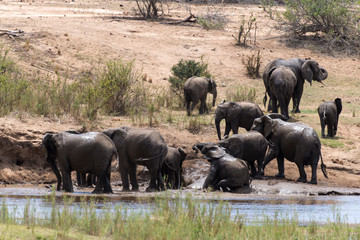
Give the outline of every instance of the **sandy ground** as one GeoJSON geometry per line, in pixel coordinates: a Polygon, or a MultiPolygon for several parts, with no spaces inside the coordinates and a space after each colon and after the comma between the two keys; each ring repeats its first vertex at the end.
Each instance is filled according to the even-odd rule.
{"type": "MultiPolygon", "coordinates": [[[[258,29],[256,49],[261,50],[262,58],[262,68],[270,60],[278,58],[310,57],[316,60],[329,71],[329,76],[346,79],[360,76],[359,59],[354,57],[334,57],[315,51],[286,47],[281,38],[282,33],[269,27],[276,25],[266,15],[258,5],[231,4],[210,6],[210,10],[223,12],[229,21],[225,30],[206,31],[195,24],[167,24],[174,21],[185,19],[188,15],[186,7],[190,8],[193,14],[200,15],[206,12],[207,6],[171,3],[166,11],[166,20],[156,22],[139,20],[134,17],[135,2],[129,1],[98,1],[92,0],[56,1],[14,1],[0,1],[0,29],[21,30],[25,32],[24,36],[13,39],[0,35],[0,42],[11,49],[10,54],[25,71],[50,78],[56,77],[55,72],[72,80],[80,73],[110,59],[135,60],[136,67],[142,71],[152,83],[145,83],[150,87],[169,87],[166,79],[170,74],[171,67],[181,59],[193,59],[199,61],[203,57],[218,82],[225,87],[219,89],[218,103],[224,98],[227,88],[238,85],[262,88],[262,79],[251,79],[246,76],[246,70],[241,61],[242,57],[253,53],[251,48],[242,48],[235,46],[233,36],[238,32],[238,24],[241,14],[247,17],[252,13],[257,16],[258,29]]],[[[49,131],[55,132],[70,129],[81,129],[83,125],[70,118],[51,119],[29,115],[25,113],[13,113],[0,119],[0,181],[4,184],[46,184],[53,183],[55,178],[44,159],[45,153],[40,144],[44,134],[49,131]]],[[[341,148],[333,148],[323,145],[322,150],[325,163],[328,167],[329,179],[324,178],[320,170],[318,172],[318,187],[329,187],[360,188],[360,142],[360,126],[359,121],[344,123],[340,122],[338,134],[347,145],[341,148]]],[[[200,155],[193,152],[191,146],[197,142],[217,141],[214,126],[207,128],[199,134],[193,134],[185,130],[166,124],[157,127],[171,146],[183,147],[189,155],[184,163],[184,176],[186,183],[190,184],[206,176],[208,164],[200,155]]],[[[115,117],[103,117],[92,128],[98,130],[128,124],[127,118],[115,117]]],[[[298,172],[295,165],[286,161],[286,182],[291,182],[298,178],[298,172]]],[[[273,186],[275,180],[271,178],[276,172],[276,161],[272,161],[266,169],[266,176],[271,179],[263,182],[273,186]]],[[[343,96],[343,101],[356,103],[360,101],[358,96],[343,96]]],[[[304,96],[302,105],[304,109],[316,106],[304,96]]],[[[344,116],[354,115],[354,109],[344,109],[344,116]]],[[[332,88],[323,99],[329,100],[334,98],[332,88]]],[[[119,175],[114,173],[112,181],[115,185],[119,183],[119,175]]],[[[314,83],[310,90],[314,91],[321,86],[314,83]]],[[[264,90],[258,93],[259,105],[264,90]]],[[[296,118],[307,117],[306,112],[296,118]]],[[[308,178],[312,175],[307,167],[308,178]]],[[[307,83],[304,95],[309,87],[307,83]]]]}

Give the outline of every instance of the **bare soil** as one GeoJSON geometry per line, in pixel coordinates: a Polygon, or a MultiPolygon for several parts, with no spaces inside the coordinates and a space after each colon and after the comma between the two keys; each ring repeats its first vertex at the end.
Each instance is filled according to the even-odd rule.
{"type": "MultiPolygon", "coordinates": [[[[48,78],[56,78],[55,72],[72,80],[81,73],[98,66],[107,60],[120,58],[127,61],[135,59],[135,64],[146,76],[147,81],[145,85],[153,88],[168,87],[167,77],[171,75],[170,68],[182,59],[205,60],[219,85],[218,104],[226,95],[226,90],[232,87],[241,86],[253,87],[257,89],[257,103],[263,108],[261,101],[264,90],[261,79],[252,79],[246,76],[246,70],[241,58],[254,53],[252,48],[243,48],[236,46],[233,36],[237,34],[240,16],[249,17],[252,12],[257,20],[256,50],[261,50],[262,69],[269,60],[280,58],[310,57],[318,61],[320,65],[328,70],[329,76],[325,87],[315,83],[310,86],[306,83],[303,100],[300,106],[304,113],[293,115],[298,121],[304,121],[319,131],[320,127],[316,113],[308,113],[310,109],[314,110],[321,103],[310,98],[316,94],[318,100],[331,100],[337,97],[343,98],[344,108],[340,120],[337,140],[342,142],[343,146],[333,148],[323,143],[322,154],[330,176],[328,180],[318,170],[318,187],[343,187],[360,188],[360,142],[360,121],[356,118],[360,114],[357,107],[360,100],[355,88],[360,80],[360,62],[358,58],[345,56],[335,57],[320,53],[317,49],[288,48],[282,38],[284,33],[272,27],[276,24],[264,13],[258,4],[224,4],[212,5],[209,9],[221,11],[230,21],[224,30],[205,30],[195,23],[173,24],[168,23],[184,19],[189,15],[185,7],[190,7],[194,16],[206,13],[208,5],[195,5],[171,3],[163,21],[140,21],[135,14],[136,2],[108,0],[109,1],[84,0],[62,1],[58,0],[46,1],[28,0],[16,1],[5,0],[0,2],[0,29],[21,30],[25,32],[24,36],[12,39],[4,35],[0,37],[0,41],[11,50],[10,54],[24,71],[48,78]],[[356,92],[350,94],[350,89],[356,92]]],[[[55,182],[55,177],[45,162],[45,153],[41,145],[42,138],[46,132],[55,132],[71,129],[79,130],[83,128],[83,124],[69,117],[47,118],[36,116],[21,112],[14,112],[8,116],[0,118],[0,181],[4,184],[46,184],[55,182]]],[[[169,145],[184,148],[189,155],[184,163],[186,184],[190,184],[207,175],[208,163],[192,150],[192,145],[197,142],[217,142],[215,127],[203,128],[200,134],[193,134],[182,127],[161,123],[155,127],[160,130],[169,145]]],[[[91,129],[96,130],[131,124],[127,117],[103,117],[91,125],[91,129]]],[[[286,162],[286,179],[294,182],[298,177],[298,171],[294,163],[286,162]]],[[[266,176],[274,176],[277,168],[275,160],[266,167],[266,176]]],[[[119,175],[114,173],[112,183],[119,184],[119,175]]],[[[310,168],[306,168],[309,179],[311,175],[310,168]]]]}

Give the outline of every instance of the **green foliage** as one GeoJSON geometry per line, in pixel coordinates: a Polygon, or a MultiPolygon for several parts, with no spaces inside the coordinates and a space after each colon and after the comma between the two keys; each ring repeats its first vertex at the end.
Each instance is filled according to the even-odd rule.
{"type": "Polygon", "coordinates": [[[255,88],[241,87],[238,87],[234,88],[229,88],[226,92],[226,97],[227,101],[239,102],[246,101],[255,102],[256,98],[256,92],[255,88]]]}
{"type": "Polygon", "coordinates": [[[236,45],[244,47],[248,46],[248,44],[251,44],[256,45],[256,34],[257,28],[256,17],[253,16],[252,12],[248,20],[247,19],[246,21],[244,16],[241,17],[238,34],[235,37],[233,34],[233,37],[236,41],[236,45]]]}
{"type": "Polygon", "coordinates": [[[211,75],[208,69],[208,64],[203,62],[202,58],[200,63],[194,60],[185,60],[181,59],[178,63],[172,66],[171,71],[171,73],[174,75],[169,77],[168,81],[170,82],[170,87],[173,93],[174,92],[181,100],[182,101],[178,101],[183,103],[183,90],[185,82],[188,78],[195,76],[203,76],[211,79],[211,75]]]}
{"type": "Polygon", "coordinates": [[[202,16],[197,18],[196,20],[199,25],[203,28],[207,30],[223,30],[226,26],[227,22],[226,18],[218,15],[205,15],[207,16],[202,16]]]}
{"type": "MultiPolygon", "coordinates": [[[[328,47],[325,49],[331,49],[335,47],[340,48],[346,48],[347,52],[354,53],[360,53],[360,30],[359,26],[360,6],[360,1],[346,0],[285,0],[286,6],[286,10],[283,14],[283,18],[279,20],[285,25],[285,29],[291,38],[295,38],[309,36],[320,37],[323,43],[327,43],[323,47],[328,47]]],[[[267,1],[271,5],[271,1],[267,1]]]]}

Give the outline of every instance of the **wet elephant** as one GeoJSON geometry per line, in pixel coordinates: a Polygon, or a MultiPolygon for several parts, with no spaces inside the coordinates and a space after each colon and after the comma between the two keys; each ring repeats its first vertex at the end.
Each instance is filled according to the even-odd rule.
{"type": "Polygon", "coordinates": [[[138,164],[146,166],[148,168],[151,177],[149,186],[147,187],[146,191],[151,192],[158,190],[165,190],[163,179],[161,173],[161,168],[168,150],[167,146],[164,139],[158,130],[154,129],[140,129],[125,127],[121,127],[117,128],[109,129],[102,131],[113,140],[119,155],[119,169],[121,176],[123,187],[123,191],[129,191],[129,176],[133,191],[138,191],[139,188],[136,177],[136,168],[138,164]]]}

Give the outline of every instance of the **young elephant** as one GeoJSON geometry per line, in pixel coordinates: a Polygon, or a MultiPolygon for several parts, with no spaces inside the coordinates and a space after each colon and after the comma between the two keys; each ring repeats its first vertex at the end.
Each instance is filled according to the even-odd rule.
{"type": "Polygon", "coordinates": [[[296,164],[299,170],[300,176],[297,182],[307,182],[306,174],[304,168],[305,165],[311,165],[312,172],[311,183],[313,184],[317,184],[317,166],[320,157],[321,159],[321,168],[325,177],[327,177],[326,166],[323,162],[321,151],[321,144],[318,136],[314,129],[304,124],[298,123],[292,123],[286,122],[280,119],[272,119],[267,116],[263,116],[263,117],[255,119],[252,129],[261,133],[268,139],[271,144],[268,153],[265,158],[264,164],[264,168],[272,159],[277,158],[279,172],[276,176],[281,178],[285,178],[284,171],[284,158],[296,164]]]}
{"type": "Polygon", "coordinates": [[[81,174],[91,173],[95,174],[98,179],[96,186],[93,193],[112,193],[112,189],[110,183],[110,167],[114,154],[118,159],[118,155],[114,144],[109,137],[102,133],[94,132],[90,132],[82,134],[69,132],[61,132],[57,134],[46,133],[42,141],[42,145],[47,149],[47,161],[50,165],[56,176],[58,181],[57,190],[60,190],[61,184],[61,176],[54,160],[58,159],[60,170],[62,175],[63,189],[68,192],[73,192],[73,187],[71,179],[71,171],[75,170],[81,174]]]}
{"type": "MultiPolygon", "coordinates": [[[[251,131],[239,134],[235,134],[228,138],[222,140],[217,143],[220,146],[226,149],[231,156],[247,161],[251,168],[251,176],[257,178],[261,178],[261,175],[263,175],[263,163],[268,146],[268,142],[264,136],[260,133],[256,131],[251,131]],[[256,170],[255,165],[255,161],[257,161],[258,170],[256,170]]],[[[202,150],[204,146],[205,146],[211,143],[201,143],[194,145],[194,149],[202,150]]]]}
{"type": "Polygon", "coordinates": [[[186,154],[182,148],[180,148],[168,147],[168,151],[163,163],[161,171],[163,177],[165,177],[166,181],[166,186],[169,190],[171,188],[174,189],[180,189],[181,185],[182,164],[186,157],[186,154]]]}
{"type": "Polygon", "coordinates": [[[202,114],[206,112],[208,113],[208,109],[206,103],[207,93],[209,93],[213,94],[213,98],[212,105],[214,108],[217,95],[217,85],[212,79],[203,77],[198,77],[194,76],[186,80],[186,81],[184,85],[184,95],[187,112],[188,117],[191,113],[199,101],[200,99],[201,104],[199,110],[199,114],[202,114]],[[190,106],[190,102],[192,102],[191,108],[190,106]]]}
{"type": "Polygon", "coordinates": [[[250,177],[247,165],[245,161],[236,158],[227,153],[225,149],[216,144],[210,144],[205,146],[201,151],[211,164],[209,173],[203,185],[203,189],[209,188],[209,186],[216,190],[220,190],[220,188],[224,191],[233,191],[238,188],[250,185],[250,177]]]}
{"type": "Polygon", "coordinates": [[[113,140],[117,149],[119,156],[119,169],[121,176],[123,187],[123,191],[129,191],[129,176],[133,191],[138,191],[139,188],[136,177],[136,170],[137,164],[143,165],[147,167],[150,173],[150,183],[146,191],[151,192],[158,190],[165,190],[163,179],[161,173],[161,168],[168,149],[164,139],[158,130],[154,129],[138,129],[126,127],[122,127],[118,128],[115,128],[102,131],[113,140]]]}
{"type": "Polygon", "coordinates": [[[324,139],[325,137],[325,125],[327,125],[328,135],[328,136],[333,137],[336,135],[337,131],[338,124],[339,118],[339,114],[341,113],[342,109],[342,102],[340,98],[336,98],[334,102],[329,101],[321,103],[319,107],[318,108],[318,112],[320,120],[321,126],[321,134],[324,139]]]}

